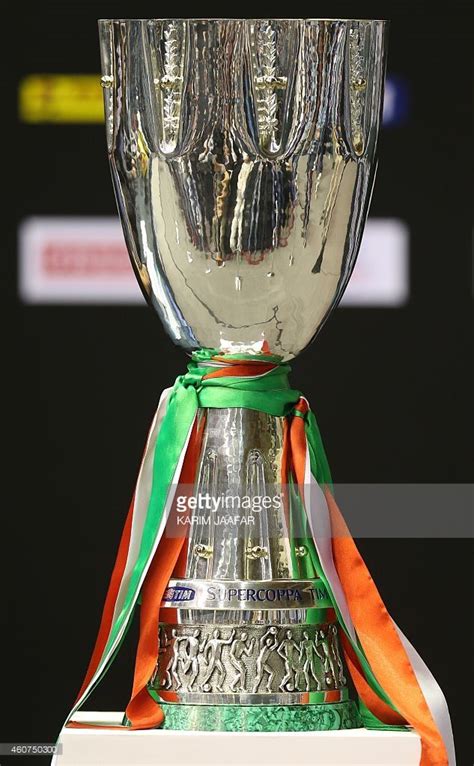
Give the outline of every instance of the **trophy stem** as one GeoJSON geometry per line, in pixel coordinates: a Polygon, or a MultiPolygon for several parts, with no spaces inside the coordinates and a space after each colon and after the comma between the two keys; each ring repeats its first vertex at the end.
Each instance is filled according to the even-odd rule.
{"type": "Polygon", "coordinates": [[[161,608],[160,649],[157,666],[148,690],[159,703],[166,703],[166,727],[229,730],[314,730],[360,726],[356,709],[349,699],[346,675],[339,648],[337,620],[325,587],[317,577],[309,556],[312,542],[297,514],[301,511],[286,483],[285,418],[243,408],[200,409],[199,414],[202,442],[195,485],[192,489],[193,507],[183,576],[171,579],[161,608]]]}

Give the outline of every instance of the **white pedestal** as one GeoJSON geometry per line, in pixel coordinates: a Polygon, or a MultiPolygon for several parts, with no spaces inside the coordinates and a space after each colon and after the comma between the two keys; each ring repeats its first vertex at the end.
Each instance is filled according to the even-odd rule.
{"type": "MultiPolygon", "coordinates": [[[[133,732],[124,730],[64,729],[58,742],[62,745],[62,754],[56,757],[55,766],[171,766],[256,766],[419,766],[421,747],[419,737],[413,732],[368,731],[361,729],[328,732],[280,733],[232,733],[147,730],[133,732]]],[[[106,724],[119,724],[123,713],[77,713],[74,720],[106,724]]]]}

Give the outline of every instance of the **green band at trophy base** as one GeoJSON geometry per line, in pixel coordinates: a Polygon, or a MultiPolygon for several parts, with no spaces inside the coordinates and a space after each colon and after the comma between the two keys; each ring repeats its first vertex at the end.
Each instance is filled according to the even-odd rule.
{"type": "Polygon", "coordinates": [[[235,705],[203,705],[160,703],[165,715],[162,729],[233,732],[274,732],[325,731],[360,728],[362,724],[355,701],[348,700],[343,702],[333,703],[298,705],[257,705],[253,706],[235,705]]]}

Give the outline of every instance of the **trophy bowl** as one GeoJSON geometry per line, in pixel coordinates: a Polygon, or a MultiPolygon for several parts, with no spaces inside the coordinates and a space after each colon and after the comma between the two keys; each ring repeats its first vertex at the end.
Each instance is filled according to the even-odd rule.
{"type": "Polygon", "coordinates": [[[381,114],[384,79],[386,23],[381,21],[307,19],[154,19],[150,20],[103,20],[99,22],[109,158],[117,202],[133,267],[146,299],[156,310],[173,341],[187,350],[214,348],[224,353],[268,351],[288,360],[307,346],[342,296],[356,261],[375,176],[375,153],[381,114]]]}

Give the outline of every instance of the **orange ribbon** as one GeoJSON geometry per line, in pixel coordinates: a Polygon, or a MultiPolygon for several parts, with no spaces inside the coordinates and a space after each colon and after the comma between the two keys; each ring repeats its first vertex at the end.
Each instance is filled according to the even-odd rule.
{"type": "MultiPolygon", "coordinates": [[[[343,634],[342,643],[348,667],[360,697],[371,712],[382,722],[398,725],[408,722],[420,736],[422,744],[422,757],[419,766],[448,766],[448,757],[445,746],[396,629],[371,576],[352,538],[330,491],[327,487],[325,491],[333,532],[332,545],[335,567],[343,588],[353,623],[366,657],[377,680],[397,709],[398,714],[379,698],[364,678],[360,664],[348,639],[343,634]]],[[[307,443],[304,417],[293,416],[290,426],[291,455],[296,480],[303,497],[304,490],[307,443]]],[[[294,408],[304,416],[309,408],[304,399],[294,408]]]]}
{"type": "MultiPolygon", "coordinates": [[[[169,581],[176,569],[183,560],[182,553],[187,536],[166,537],[166,530],[159,544],[143,586],[140,619],[140,634],[136,657],[134,678],[131,698],[126,710],[126,715],[131,723],[130,729],[140,729],[155,728],[163,722],[164,715],[162,710],[148,693],[147,686],[156,666],[159,647],[159,627],[161,602],[169,581]]],[[[204,421],[195,422],[190,438],[179,481],[183,486],[193,485],[200,451],[204,421]]]]}
{"type": "Polygon", "coordinates": [[[132,500],[123,530],[115,563],[105,601],[99,630],[94,648],[83,683],[75,701],[80,698],[87,687],[95,672],[98,666],[108,639],[112,623],[116,601],[126,564],[130,540],[134,503],[134,497],[132,500]]]}
{"type": "MultiPolygon", "coordinates": [[[[334,561],[348,603],[351,616],[366,657],[378,681],[403,718],[419,733],[422,743],[422,757],[419,766],[448,766],[448,757],[445,746],[399,636],[374,582],[347,528],[337,505],[330,491],[326,489],[325,494],[329,509],[332,527],[345,528],[345,534],[334,536],[332,542],[334,561]]],[[[353,677],[358,691],[368,708],[382,721],[387,720],[386,713],[387,706],[381,706],[380,701],[374,705],[374,700],[360,682],[360,675],[356,672],[353,677]]]]}

